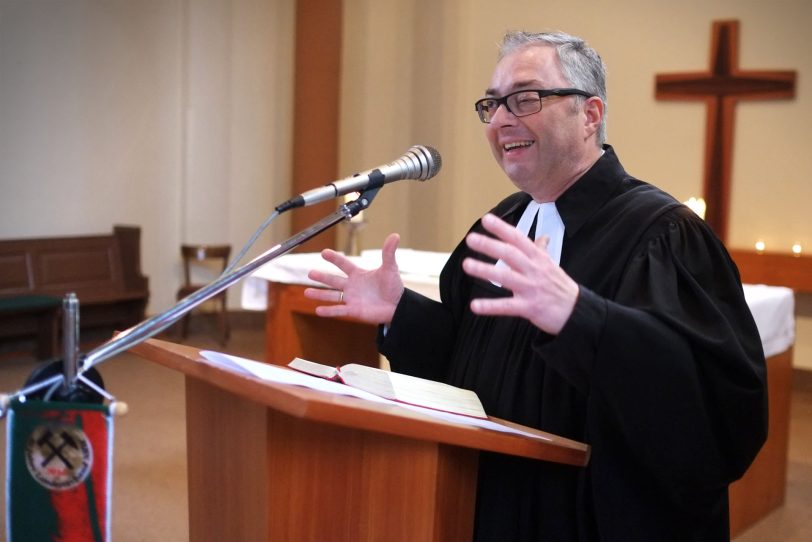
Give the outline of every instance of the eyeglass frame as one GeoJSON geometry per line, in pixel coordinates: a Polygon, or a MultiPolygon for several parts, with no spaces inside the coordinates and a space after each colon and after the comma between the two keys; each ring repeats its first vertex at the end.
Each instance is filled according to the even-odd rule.
{"type": "Polygon", "coordinates": [[[479,99],[475,103],[475,109],[481,122],[489,124],[493,115],[492,113],[486,121],[482,114],[487,110],[479,108],[481,103],[488,101],[496,102],[496,107],[493,111],[494,114],[499,106],[503,104],[507,111],[516,117],[522,117],[531,115],[540,112],[543,108],[542,103],[544,98],[555,96],[565,96],[576,95],[588,98],[595,97],[595,95],[579,89],[573,88],[558,88],[554,89],[524,89],[515,91],[499,98],[493,97],[487,97],[479,99]],[[509,99],[518,94],[527,92],[536,93],[539,99],[539,106],[538,110],[528,113],[518,114],[513,111],[507,103],[509,99]]]}

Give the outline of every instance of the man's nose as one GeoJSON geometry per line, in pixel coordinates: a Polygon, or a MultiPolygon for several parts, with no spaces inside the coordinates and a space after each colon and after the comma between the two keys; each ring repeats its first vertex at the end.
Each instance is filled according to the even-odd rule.
{"type": "Polygon", "coordinates": [[[517,117],[509,110],[506,104],[499,104],[496,110],[491,117],[491,124],[497,123],[498,124],[512,124],[517,117]]]}

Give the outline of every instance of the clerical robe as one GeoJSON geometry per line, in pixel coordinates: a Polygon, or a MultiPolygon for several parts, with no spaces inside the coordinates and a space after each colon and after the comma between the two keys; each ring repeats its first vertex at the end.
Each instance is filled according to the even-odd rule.
{"type": "MultiPolygon", "coordinates": [[[[474,315],[469,309],[471,299],[512,295],[508,290],[464,274],[460,264],[466,256],[493,262],[462,243],[453,252],[440,277],[441,303],[406,290],[386,334],[379,333],[379,347],[396,371],[439,380],[476,391],[489,414],[590,444],[590,464],[582,468],[489,453],[480,455],[475,536],[480,541],[710,542],[729,539],[727,485],[742,475],[767,437],[766,371],[759,334],[743,295],[738,271],[720,241],[698,216],[662,191],[625,173],[612,148],[606,145],[603,157],[555,202],[566,228],[560,265],[579,285],[579,296],[572,315],[557,337],[546,334],[522,318],[474,315]]],[[[491,212],[515,225],[531,198],[519,192],[499,203],[491,212]]],[[[470,230],[487,234],[478,221],[470,230]]]]}

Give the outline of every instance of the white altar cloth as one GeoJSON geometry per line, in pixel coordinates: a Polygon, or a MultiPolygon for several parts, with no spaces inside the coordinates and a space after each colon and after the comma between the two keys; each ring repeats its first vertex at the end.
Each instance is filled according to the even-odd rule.
{"type": "MultiPolygon", "coordinates": [[[[795,343],[794,293],[790,288],[764,285],[744,285],[744,294],[758,328],[766,358],[784,352],[795,343]]],[[[267,282],[316,286],[321,284],[308,279],[307,274],[312,268],[336,273],[336,268],[323,260],[318,253],[286,254],[266,264],[245,279],[242,291],[242,307],[247,310],[265,310],[267,306],[267,282]]],[[[439,299],[438,282],[440,271],[449,257],[448,253],[422,251],[407,249],[397,249],[396,258],[405,286],[435,300],[439,299]]],[[[356,265],[370,269],[380,266],[381,250],[362,251],[360,256],[351,258],[356,265]]]]}

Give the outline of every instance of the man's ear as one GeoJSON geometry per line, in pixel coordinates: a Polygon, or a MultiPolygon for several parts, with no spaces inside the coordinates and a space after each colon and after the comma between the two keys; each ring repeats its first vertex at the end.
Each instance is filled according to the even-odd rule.
{"type": "Polygon", "coordinates": [[[588,137],[593,135],[598,131],[603,119],[604,111],[604,103],[599,97],[594,96],[586,99],[583,106],[584,108],[585,130],[588,137]]]}

